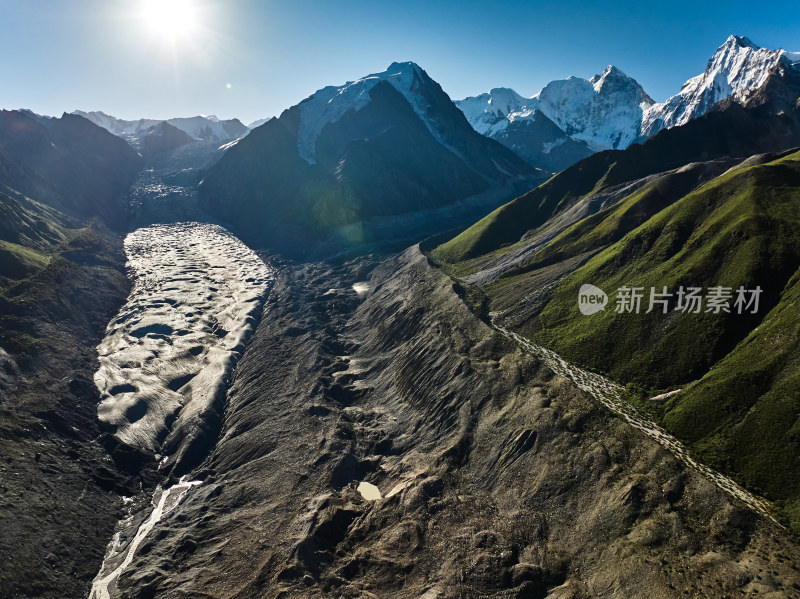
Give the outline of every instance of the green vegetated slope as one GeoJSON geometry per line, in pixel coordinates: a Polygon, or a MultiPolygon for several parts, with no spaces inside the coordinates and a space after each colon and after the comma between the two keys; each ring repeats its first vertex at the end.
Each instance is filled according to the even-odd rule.
{"type": "Polygon", "coordinates": [[[800,350],[800,270],[797,270],[787,284],[777,305],[767,314],[762,323],[700,380],[689,387],[667,406],[664,423],[669,430],[691,443],[693,447],[708,463],[735,474],[748,487],[776,501],[776,506],[795,534],[800,533],[800,361],[798,357],[800,350]]]}
{"type": "Polygon", "coordinates": [[[67,239],[67,219],[55,210],[17,194],[16,197],[0,192],[0,267],[0,293],[15,282],[33,275],[47,266],[51,260],[52,250],[67,239]]]}
{"type": "Polygon", "coordinates": [[[530,336],[583,363],[606,372],[621,381],[634,381],[652,389],[679,385],[703,375],[711,365],[727,354],[758,323],[767,311],[777,305],[782,290],[800,262],[800,153],[768,164],[734,171],[713,180],[661,211],[560,282],[543,311],[522,327],[530,336]],[[648,315],[650,289],[675,293],[681,288],[698,287],[705,291],[716,286],[751,289],[762,287],[758,314],[738,314],[731,304],[731,313],[705,312],[705,305],[699,314],[674,311],[677,298],[673,296],[667,315],[660,304],[648,315]],[[587,282],[606,290],[610,297],[606,311],[584,318],[577,309],[578,289],[587,282]],[[624,286],[644,288],[640,314],[616,312],[617,289],[624,286]]]}
{"type": "Polygon", "coordinates": [[[548,265],[557,263],[574,256],[604,247],[621,239],[624,235],[645,222],[652,216],[673,203],[694,189],[708,166],[704,163],[694,163],[677,171],[669,172],[642,187],[615,205],[585,218],[566,230],[534,256],[533,260],[520,269],[520,272],[534,270],[548,265]]]}
{"type": "Polygon", "coordinates": [[[24,278],[44,268],[49,263],[50,257],[16,244],[0,241],[0,280],[5,279],[15,280],[24,278]]]}
{"type": "Polygon", "coordinates": [[[58,318],[61,310],[70,310],[68,290],[72,288],[76,281],[87,277],[84,267],[88,265],[109,266],[113,268],[113,260],[105,256],[107,240],[90,225],[81,225],[48,206],[12,192],[8,194],[0,193],[0,213],[6,218],[0,228],[0,333],[0,346],[23,361],[29,359],[42,338],[36,332],[39,318],[58,318]]]}
{"type": "Polygon", "coordinates": [[[683,387],[684,391],[658,410],[666,428],[691,445],[694,452],[708,463],[735,476],[748,487],[774,500],[778,511],[795,533],[800,533],[800,365],[795,353],[800,335],[797,301],[800,289],[800,152],[792,152],[760,164],[733,169],[675,200],[674,195],[688,175],[676,174],[655,180],[613,206],[579,222],[561,234],[527,264],[484,288],[490,309],[517,313],[514,327],[538,343],[553,348],[568,359],[603,372],[624,383],[635,383],[651,391],[683,387]],[[701,287],[705,296],[711,286],[731,287],[730,313],[715,312],[685,313],[675,309],[677,296],[670,297],[666,315],[659,304],[648,315],[650,288],[675,294],[680,288],[701,287]],[[587,282],[607,291],[610,300],[604,311],[585,317],[578,309],[579,288],[587,282]],[[619,287],[643,287],[640,313],[616,312],[619,287]],[[762,288],[758,312],[739,314],[734,304],[737,288],[762,288]],[[548,279],[559,281],[531,314],[525,313],[522,298],[548,279]],[[589,259],[578,268],[577,258],[589,259]]]}
{"type": "Polygon", "coordinates": [[[795,146],[800,125],[790,116],[749,109],[734,104],[721,111],[709,113],[678,128],[662,131],[641,145],[635,144],[624,150],[611,150],[597,153],[565,170],[530,192],[499,208],[451,240],[438,247],[432,256],[440,262],[453,263],[464,261],[496,250],[503,245],[516,243],[525,233],[542,225],[550,218],[579,200],[615,185],[683,166],[691,162],[704,162],[718,157],[749,156],[759,152],[771,152],[795,146]]]}
{"type": "MultiPolygon", "coordinates": [[[[513,310],[518,321],[523,322],[529,318],[527,311],[520,303],[525,297],[574,270],[593,255],[612,244],[662,210],[675,202],[698,186],[698,182],[710,178],[708,171],[720,172],[720,164],[731,164],[731,161],[719,161],[719,164],[694,163],[680,169],[662,174],[618,202],[579,221],[565,230],[539,251],[526,263],[519,267],[511,269],[496,281],[486,286],[484,290],[491,299],[491,309],[495,311],[513,310]]],[[[446,267],[456,276],[479,269],[484,258],[476,258],[471,260],[446,267]]],[[[494,255],[504,250],[498,250],[490,255],[494,255]]]]}
{"type": "Polygon", "coordinates": [[[650,389],[677,387],[699,378],[664,408],[663,424],[708,463],[734,475],[748,487],[776,501],[778,509],[795,533],[800,533],[800,363],[797,358],[800,323],[797,314],[800,287],[800,152],[769,163],[734,171],[716,179],[663,210],[560,282],[542,313],[524,325],[523,330],[535,340],[555,349],[570,359],[606,372],[622,382],[636,382],[650,389]],[[674,309],[663,315],[658,306],[652,314],[616,313],[616,289],[626,285],[646,288],[641,311],[646,312],[649,287],[675,292],[681,286],[762,288],[758,314],[719,313],[684,314],[674,309]],[[583,283],[593,283],[610,294],[607,310],[587,317],[577,311],[578,290],[583,283]]]}

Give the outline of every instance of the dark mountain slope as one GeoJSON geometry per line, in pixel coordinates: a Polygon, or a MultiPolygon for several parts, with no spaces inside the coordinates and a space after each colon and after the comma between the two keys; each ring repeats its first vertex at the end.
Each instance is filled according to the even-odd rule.
{"type": "Polygon", "coordinates": [[[57,598],[86,596],[121,511],[119,494],[133,495],[140,479],[117,469],[103,443],[96,415],[98,396],[92,377],[97,368],[96,350],[109,320],[121,306],[129,290],[121,239],[97,227],[84,226],[47,206],[31,200],[0,194],[0,339],[0,563],[0,597],[57,598]]]}
{"type": "Polygon", "coordinates": [[[101,218],[107,225],[119,230],[125,228],[126,210],[122,199],[135,175],[141,167],[141,158],[126,142],[79,116],[65,114],[59,119],[38,119],[28,113],[15,111],[0,111],[0,183],[9,188],[48,204],[77,218],[101,218]]]}
{"type": "MultiPolygon", "coordinates": [[[[98,394],[92,376],[97,369],[96,348],[110,319],[121,306],[129,290],[121,238],[110,233],[107,226],[123,227],[126,219],[122,197],[140,162],[139,156],[121,140],[81,118],[39,119],[21,112],[1,112],[0,117],[0,456],[0,597],[60,598],[86,596],[121,511],[120,494],[131,495],[139,489],[138,465],[126,472],[116,466],[109,454],[117,449],[102,436],[97,419],[98,394]]],[[[126,457],[118,453],[114,456],[122,465],[126,457]]]]}
{"type": "Polygon", "coordinates": [[[138,140],[139,145],[142,151],[142,155],[147,159],[187,144],[195,142],[195,140],[183,131],[173,126],[166,122],[162,122],[154,126],[145,132],[138,140]]]}
{"type": "Polygon", "coordinates": [[[135,560],[119,584],[125,596],[149,595],[166,599],[203,594],[218,597],[482,597],[718,597],[788,591],[800,578],[791,567],[800,557],[797,549],[776,526],[751,514],[652,442],[607,412],[473,316],[447,278],[413,248],[369,273],[370,264],[289,266],[280,270],[269,307],[233,379],[224,429],[212,456],[196,475],[206,481],[152,531],[154,540],[135,560]],[[355,489],[362,480],[376,484],[384,498],[368,502],[355,489]],[[367,279],[371,290],[362,302],[349,285],[367,279]]]}
{"type": "Polygon", "coordinates": [[[506,129],[491,137],[516,153],[530,164],[536,167],[553,172],[558,172],[593,154],[585,142],[572,139],[565,133],[542,112],[537,111],[534,119],[526,119],[512,122],[506,129]]]}
{"type": "Polygon", "coordinates": [[[326,88],[243,138],[210,169],[200,187],[201,206],[217,217],[233,224],[244,238],[253,244],[303,254],[322,241],[331,241],[340,248],[381,241],[374,226],[376,219],[429,211],[405,232],[401,220],[397,232],[413,236],[425,230],[435,230],[441,221],[460,213],[474,213],[503,197],[541,181],[541,172],[531,168],[503,146],[476,133],[438,85],[416,64],[392,65],[387,72],[350,84],[366,87],[351,105],[344,91],[320,106],[316,96],[324,97],[334,88],[326,88]],[[318,125],[314,124],[336,105],[341,113],[318,125]],[[412,106],[411,101],[417,102],[425,108],[412,106]]]}

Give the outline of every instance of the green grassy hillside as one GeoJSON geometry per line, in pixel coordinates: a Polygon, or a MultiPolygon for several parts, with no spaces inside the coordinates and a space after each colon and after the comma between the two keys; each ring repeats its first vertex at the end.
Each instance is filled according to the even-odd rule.
{"type": "Polygon", "coordinates": [[[440,263],[455,263],[475,258],[516,242],[528,231],[536,228],[580,199],[589,197],[613,186],[695,162],[704,162],[715,158],[735,156],[744,157],[760,152],[774,152],[795,146],[800,135],[799,125],[788,116],[763,114],[757,110],[747,110],[735,104],[723,111],[710,113],[681,127],[661,132],[641,145],[635,144],[625,150],[613,150],[597,153],[565,170],[530,192],[499,208],[451,240],[438,247],[432,255],[440,263]]]}
{"type": "MultiPolygon", "coordinates": [[[[648,220],[564,279],[554,290],[550,301],[538,316],[522,325],[524,333],[582,363],[601,370],[624,382],[633,381],[652,389],[679,385],[703,375],[756,325],[767,311],[777,305],[782,290],[800,263],[800,152],[781,160],[728,173],[701,187],[648,220]],[[647,315],[650,288],[675,293],[681,286],[707,288],[720,285],[734,289],[762,287],[758,314],[712,313],[686,314],[674,311],[674,297],[668,314],[662,314],[660,305],[647,315]],[[595,284],[610,295],[609,305],[605,311],[586,318],[577,309],[578,290],[583,283],[595,284]],[[616,290],[624,286],[644,288],[640,314],[615,312],[616,290]]],[[[633,203],[644,201],[644,196],[631,198],[633,203]]],[[[631,208],[624,202],[619,211],[631,208]]]]}
{"type": "Polygon", "coordinates": [[[4,279],[9,280],[16,280],[24,278],[31,275],[45,267],[49,262],[49,257],[26,247],[0,240],[0,286],[4,279]]]}
{"type": "Polygon", "coordinates": [[[650,405],[650,410],[670,432],[687,442],[698,456],[774,501],[780,515],[796,534],[800,534],[800,365],[797,355],[800,327],[797,315],[800,283],[800,152],[794,152],[729,171],[690,191],[690,169],[653,181],[614,205],[571,226],[523,265],[482,289],[489,310],[497,312],[527,337],[558,352],[569,360],[604,373],[625,384],[633,383],[651,393],[681,387],[685,390],[665,405],[650,405]],[[730,288],[729,313],[709,311],[706,297],[698,314],[676,310],[678,289],[701,288],[703,297],[715,286],[730,288]],[[578,309],[579,289],[589,282],[609,294],[607,309],[585,317],[578,309]],[[617,305],[620,287],[643,289],[639,312],[618,312],[617,305]],[[758,310],[739,313],[735,303],[738,287],[750,290],[761,287],[758,310]],[[657,303],[649,314],[650,288],[660,293],[667,287],[668,313],[657,303]]]}
{"type": "Polygon", "coordinates": [[[667,428],[692,444],[693,449],[709,463],[737,475],[744,484],[772,499],[795,533],[800,535],[800,357],[800,320],[797,316],[800,305],[800,269],[787,284],[776,307],[767,314],[760,326],[754,330],[699,381],[690,386],[667,406],[664,423],[667,428]]]}

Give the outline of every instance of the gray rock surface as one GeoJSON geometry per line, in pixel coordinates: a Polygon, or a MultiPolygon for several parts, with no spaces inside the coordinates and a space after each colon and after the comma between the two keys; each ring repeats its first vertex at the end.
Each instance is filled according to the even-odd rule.
{"type": "Polygon", "coordinates": [[[683,465],[659,445],[600,407],[595,401],[473,316],[447,277],[431,267],[415,247],[398,257],[376,264],[363,261],[340,265],[281,265],[266,313],[235,373],[228,395],[228,409],[219,442],[195,476],[205,481],[155,527],[119,583],[120,596],[129,597],[588,597],[729,597],[743,593],[777,597],[798,595],[800,550],[775,524],[758,516],[683,465]],[[366,501],[355,488],[364,480],[377,486],[383,499],[366,501]]]}

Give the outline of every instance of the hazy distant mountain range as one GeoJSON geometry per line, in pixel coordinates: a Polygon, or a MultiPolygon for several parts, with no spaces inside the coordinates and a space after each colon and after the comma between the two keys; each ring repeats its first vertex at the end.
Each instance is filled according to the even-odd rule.
{"type": "Polygon", "coordinates": [[[142,119],[130,121],[115,118],[100,111],[86,112],[76,110],[72,113],[88,119],[118,136],[135,139],[139,138],[152,128],[162,122],[166,122],[172,126],[184,132],[192,138],[207,141],[225,142],[241,137],[249,132],[250,128],[242,124],[238,119],[220,120],[213,115],[184,118],[171,118],[164,121],[152,119],[142,119]]]}

